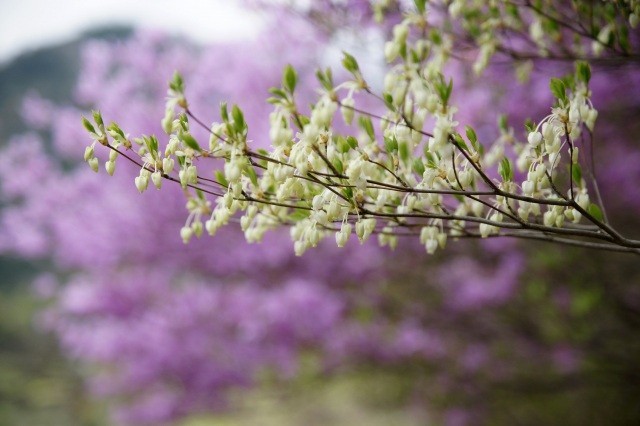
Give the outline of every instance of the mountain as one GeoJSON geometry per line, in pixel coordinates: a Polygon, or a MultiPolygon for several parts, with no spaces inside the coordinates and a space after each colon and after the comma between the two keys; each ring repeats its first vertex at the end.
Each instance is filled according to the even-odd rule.
{"type": "Polygon", "coordinates": [[[0,143],[6,141],[10,135],[22,132],[26,129],[20,118],[19,113],[23,97],[31,91],[36,91],[43,97],[58,103],[68,102],[70,98],[78,73],[80,62],[80,48],[87,41],[91,39],[122,40],[132,35],[132,29],[127,27],[117,27],[98,30],[85,33],[73,41],[56,46],[32,51],[24,54],[0,68],[0,136],[0,143]]]}

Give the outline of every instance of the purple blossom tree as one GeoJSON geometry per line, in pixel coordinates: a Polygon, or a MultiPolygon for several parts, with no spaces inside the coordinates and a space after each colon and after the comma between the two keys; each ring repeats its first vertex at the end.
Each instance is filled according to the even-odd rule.
{"type": "MultiPolygon", "coordinates": [[[[561,280],[564,269],[535,257],[535,251],[503,239],[453,248],[450,255],[424,259],[424,245],[402,247],[393,252],[351,241],[341,250],[321,242],[301,258],[295,256],[287,235],[279,231],[266,235],[263,243],[247,245],[238,223],[220,229],[213,240],[193,239],[186,247],[178,234],[185,224],[184,188],[166,183],[161,192],[150,189],[141,196],[132,184],[140,169],[119,162],[114,176],[106,181],[75,161],[86,142],[86,133],[77,124],[81,108],[55,105],[33,96],[25,101],[25,115],[35,132],[15,138],[0,158],[0,178],[5,206],[1,219],[0,248],[31,258],[52,258],[60,276],[41,276],[37,288],[55,299],[43,318],[44,325],[57,334],[69,355],[92,367],[91,391],[111,399],[115,421],[124,424],[157,424],[229,407],[229,392],[254,386],[266,370],[284,382],[299,374],[301,356],[310,351],[319,356],[321,371],[335,374],[368,365],[399,372],[412,390],[404,403],[419,405],[446,424],[473,424],[507,417],[491,410],[495,390],[571,383],[584,377],[594,363],[590,346],[613,328],[629,334],[629,325],[620,325],[614,306],[622,301],[631,312],[639,312],[632,290],[620,286],[606,291],[611,304],[598,302],[598,284],[581,289],[561,280]],[[592,320],[591,315],[604,314],[602,329],[590,330],[576,341],[574,329],[592,320]],[[528,276],[545,268],[554,287],[528,276]]],[[[321,29],[287,15],[289,24],[250,43],[193,48],[158,34],[141,34],[123,44],[91,43],[86,48],[76,95],[77,105],[91,105],[132,134],[160,134],[167,80],[178,69],[188,84],[183,94],[193,119],[213,114],[221,100],[239,103],[250,128],[246,136],[254,147],[267,149],[273,143],[271,106],[262,101],[270,87],[280,84],[284,63],[295,66],[298,104],[313,100],[314,71],[320,60],[317,41],[330,44],[336,30],[355,21],[339,19],[351,11],[363,25],[371,26],[375,15],[360,2],[320,2],[305,11],[321,29]]],[[[509,141],[513,134],[509,124],[549,112],[548,78],[567,72],[567,66],[542,60],[534,62],[529,83],[518,85],[511,71],[498,63],[487,64],[487,84],[478,87],[465,61],[450,64],[447,71],[461,87],[450,99],[461,106],[456,118],[473,126],[478,139],[509,141]],[[501,109],[510,113],[497,130],[492,125],[501,109]]],[[[599,182],[605,195],[608,184],[618,188],[609,205],[635,205],[637,189],[624,177],[640,173],[640,165],[612,116],[599,136],[620,141],[611,145],[612,159],[599,163],[599,182]]],[[[637,98],[628,94],[639,74],[627,68],[594,68],[591,99],[604,115],[608,108],[638,109],[637,98]]],[[[354,94],[355,104],[375,113],[380,106],[354,94]]],[[[208,129],[193,126],[188,129],[197,141],[209,139],[208,129]]],[[[529,54],[517,45],[501,45],[504,54],[529,54]]],[[[103,164],[110,154],[95,149],[95,157],[103,164]]],[[[390,18],[395,24],[402,19],[397,13],[390,18]]]]}

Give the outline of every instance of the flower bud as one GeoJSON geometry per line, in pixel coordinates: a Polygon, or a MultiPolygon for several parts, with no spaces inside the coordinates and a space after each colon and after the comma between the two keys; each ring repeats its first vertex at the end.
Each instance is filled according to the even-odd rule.
{"type": "Polygon", "coordinates": [[[110,176],[113,176],[115,169],[115,162],[113,161],[108,161],[106,162],[105,163],[105,168],[107,172],[110,176]]]}
{"type": "Polygon", "coordinates": [[[94,158],[94,147],[92,146],[87,146],[85,149],[84,155],[84,159],[85,161],[89,161],[90,159],[94,158]]]}
{"type": "Polygon", "coordinates": [[[151,178],[153,182],[153,183],[157,189],[160,189],[162,185],[162,176],[160,171],[155,171],[157,172],[152,173],[151,178]]]}
{"type": "Polygon", "coordinates": [[[590,131],[593,131],[598,114],[597,110],[593,109],[591,109],[584,120],[587,127],[590,131]]]}
{"type": "Polygon", "coordinates": [[[144,175],[140,175],[134,179],[135,185],[139,192],[142,193],[147,189],[149,180],[148,177],[144,175]]]}
{"type": "Polygon", "coordinates": [[[164,174],[168,174],[172,172],[174,167],[174,161],[171,157],[167,157],[162,159],[162,167],[164,174]]]}
{"type": "Polygon", "coordinates": [[[535,132],[530,132],[528,135],[528,143],[534,147],[535,147],[539,146],[542,140],[542,134],[537,131],[533,131],[535,132]]]}
{"type": "Polygon", "coordinates": [[[173,123],[174,113],[173,108],[167,108],[165,112],[165,115],[161,122],[161,125],[164,132],[169,135],[173,132],[173,123]]]}
{"type": "Polygon", "coordinates": [[[351,233],[352,228],[351,224],[350,224],[346,222],[344,223],[343,223],[340,230],[336,234],[336,242],[338,247],[344,247],[344,246],[347,242],[351,233]]]}
{"type": "Polygon", "coordinates": [[[95,157],[92,158],[88,160],[88,162],[89,165],[93,171],[97,173],[99,169],[99,162],[97,158],[95,157]]]}
{"type": "Polygon", "coordinates": [[[447,234],[443,232],[442,232],[438,234],[436,239],[437,239],[438,244],[441,249],[444,249],[446,245],[447,239],[447,234]]]}
{"type": "Polygon", "coordinates": [[[434,254],[434,253],[438,247],[438,241],[434,239],[428,239],[425,244],[425,247],[428,254],[434,254]]]}
{"type": "Polygon", "coordinates": [[[471,205],[471,209],[473,213],[476,217],[480,217],[483,216],[484,210],[484,206],[481,202],[477,201],[473,201],[471,205]]]}
{"type": "Polygon", "coordinates": [[[528,180],[527,180],[522,183],[522,190],[525,195],[530,196],[534,193],[535,189],[535,182],[528,180]]]}
{"type": "Polygon", "coordinates": [[[392,62],[399,54],[400,50],[400,46],[394,41],[389,41],[385,44],[384,51],[385,57],[387,61],[388,62],[392,62]]]}
{"type": "Polygon", "coordinates": [[[590,202],[588,194],[584,193],[582,193],[577,195],[575,200],[578,205],[585,210],[588,209],[589,203],[590,202]]]}
{"type": "Polygon", "coordinates": [[[191,238],[193,236],[194,232],[191,227],[187,226],[183,226],[180,231],[180,235],[184,244],[187,244],[191,238]]]}
{"type": "Polygon", "coordinates": [[[521,220],[522,219],[523,221],[527,221],[529,216],[529,209],[527,208],[520,207],[517,209],[517,213],[521,220]]]}
{"type": "Polygon", "coordinates": [[[316,247],[319,241],[321,236],[320,232],[316,226],[314,226],[309,229],[307,237],[309,243],[312,247],[316,247]]]}
{"type": "Polygon", "coordinates": [[[557,215],[553,210],[544,213],[543,217],[543,221],[544,225],[549,227],[554,226],[556,221],[557,215]]]}
{"type": "Polygon", "coordinates": [[[200,222],[199,220],[192,223],[191,228],[196,236],[196,237],[200,237],[202,235],[203,231],[203,227],[202,222],[200,222]]]}

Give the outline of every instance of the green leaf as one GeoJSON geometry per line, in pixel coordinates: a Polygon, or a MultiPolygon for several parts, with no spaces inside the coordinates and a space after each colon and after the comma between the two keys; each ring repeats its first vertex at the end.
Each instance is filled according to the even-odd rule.
{"type": "Polygon", "coordinates": [[[409,163],[411,155],[408,145],[405,141],[401,141],[403,142],[397,144],[398,146],[398,150],[399,156],[404,163],[409,163]]]}
{"type": "Polygon", "coordinates": [[[574,164],[571,166],[572,172],[572,178],[574,182],[578,185],[580,185],[582,181],[582,173],[581,168],[579,164],[574,164]]]}
{"type": "MultiPolygon", "coordinates": [[[[470,141],[475,151],[481,154],[482,154],[483,150],[483,146],[478,142],[477,137],[477,136],[473,130],[474,129],[471,129],[473,133],[472,134],[472,138],[471,136],[470,141]]],[[[469,133],[467,133],[468,138],[469,137],[469,133]]]]}
{"type": "Polygon", "coordinates": [[[591,76],[591,72],[590,67],[588,63],[584,61],[578,61],[576,64],[576,73],[579,79],[585,83],[586,84],[588,84],[590,80],[591,76]]]}
{"type": "Polygon", "coordinates": [[[467,139],[471,142],[474,147],[477,142],[477,136],[473,128],[467,125],[465,128],[467,139]]]}
{"type": "Polygon", "coordinates": [[[446,83],[443,75],[439,75],[439,81],[435,84],[435,88],[444,106],[446,106],[449,100],[452,93],[453,85],[453,80],[451,79],[446,83]]]}
{"type": "Polygon", "coordinates": [[[99,126],[103,126],[104,124],[101,113],[99,111],[95,110],[93,111],[92,112],[93,118],[95,123],[99,125],[99,126]]]}
{"type": "Polygon", "coordinates": [[[177,93],[182,94],[184,91],[184,82],[182,77],[180,73],[176,71],[175,70],[172,80],[171,80],[169,85],[172,90],[177,93]]]}
{"type": "Polygon", "coordinates": [[[190,133],[184,132],[180,132],[179,137],[180,140],[182,141],[190,148],[197,151],[201,151],[201,148],[196,140],[190,133]]]}
{"type": "Polygon", "coordinates": [[[125,137],[125,135],[122,129],[114,122],[111,122],[107,128],[108,131],[114,132],[124,139],[125,137]]]}
{"type": "Polygon", "coordinates": [[[287,97],[286,93],[283,89],[273,87],[269,89],[269,93],[279,98],[281,98],[286,99],[287,97]]]}
{"type": "Polygon", "coordinates": [[[441,45],[442,43],[442,37],[439,31],[435,29],[432,29],[429,34],[429,38],[432,43],[437,46],[441,45]]]}
{"type": "Polygon", "coordinates": [[[350,146],[344,137],[339,135],[333,137],[333,140],[338,152],[341,153],[347,153],[351,148],[350,146]]]}
{"type": "MultiPolygon", "coordinates": [[[[309,215],[308,211],[304,209],[300,209],[296,208],[289,214],[288,218],[293,221],[299,221],[307,218],[309,215]]],[[[307,207],[306,205],[303,207],[307,207]]]]}
{"type": "Polygon", "coordinates": [[[436,156],[433,153],[429,152],[425,152],[425,156],[427,161],[427,167],[434,169],[438,168],[438,160],[436,156]]]}
{"type": "Polygon", "coordinates": [[[338,172],[342,174],[344,171],[344,166],[342,162],[339,158],[335,158],[332,163],[334,167],[338,172]]]}
{"type": "Polygon", "coordinates": [[[359,122],[360,126],[367,134],[370,138],[371,140],[375,140],[375,135],[374,128],[372,122],[370,118],[365,116],[360,116],[359,118],[359,122]]]}
{"type": "Polygon", "coordinates": [[[346,187],[343,192],[346,198],[350,200],[351,199],[353,198],[353,189],[350,187],[346,187]]]}
{"type": "Polygon", "coordinates": [[[258,187],[258,178],[256,173],[254,169],[251,165],[247,165],[245,168],[245,174],[247,175],[254,186],[254,187],[258,187]]]}
{"type": "Polygon", "coordinates": [[[298,119],[301,123],[303,127],[304,126],[310,123],[310,119],[308,116],[300,114],[299,116],[298,114],[298,119]]]}
{"type": "Polygon", "coordinates": [[[410,53],[411,53],[412,64],[413,63],[417,64],[420,63],[420,58],[415,50],[411,49],[410,53]]]}
{"type": "Polygon", "coordinates": [[[216,181],[220,183],[220,185],[226,188],[230,187],[229,186],[229,183],[226,178],[224,174],[221,170],[217,170],[216,169],[215,174],[216,181]]]}
{"type": "Polygon", "coordinates": [[[535,121],[534,123],[530,118],[527,118],[524,124],[525,128],[526,129],[528,133],[535,131],[536,125],[535,121]]]}
{"type": "Polygon", "coordinates": [[[222,119],[224,122],[228,122],[229,120],[228,107],[226,102],[221,102],[220,105],[220,115],[222,119]]]}
{"type": "Polygon", "coordinates": [[[244,117],[244,116],[241,110],[237,105],[233,105],[232,110],[232,115],[234,123],[235,130],[239,133],[242,133],[246,128],[246,123],[244,117]]]}
{"type": "Polygon", "coordinates": [[[447,86],[446,97],[447,103],[452,93],[453,87],[453,80],[451,77],[447,86]]]}
{"type": "Polygon", "coordinates": [[[343,51],[343,58],[342,63],[345,69],[350,72],[350,73],[355,74],[359,73],[359,66],[355,58],[347,52],[343,51]]]}
{"type": "Polygon", "coordinates": [[[298,78],[296,71],[289,63],[285,68],[283,78],[283,87],[291,94],[293,94],[295,90],[297,84],[298,78]]]}
{"type": "Polygon", "coordinates": [[[397,140],[395,136],[391,137],[386,137],[384,138],[384,142],[385,150],[389,153],[393,153],[397,151],[398,149],[398,144],[397,140]]]}
{"type": "Polygon", "coordinates": [[[393,98],[391,94],[386,92],[382,94],[383,99],[387,108],[392,111],[396,109],[395,108],[393,104],[393,98]]]}
{"type": "Polygon", "coordinates": [[[346,137],[346,140],[347,142],[352,149],[356,149],[358,146],[358,142],[356,138],[350,135],[346,137]]]}
{"type": "Polygon", "coordinates": [[[514,180],[513,179],[513,170],[510,163],[509,159],[505,158],[504,157],[500,164],[499,169],[499,173],[505,182],[514,180]]]}
{"type": "Polygon", "coordinates": [[[591,203],[588,207],[587,212],[593,217],[597,220],[601,222],[604,220],[604,216],[599,206],[594,203],[591,203]]]}
{"type": "Polygon", "coordinates": [[[82,118],[82,122],[83,126],[88,132],[96,134],[96,131],[94,127],[88,119],[83,116],[82,118]]]}
{"type": "Polygon", "coordinates": [[[424,13],[426,9],[426,0],[414,0],[414,3],[419,13],[424,13]]]}
{"type": "Polygon", "coordinates": [[[457,145],[466,151],[469,152],[469,149],[461,135],[457,133],[452,133],[451,135],[455,141],[457,145]]]}
{"type": "Polygon", "coordinates": [[[562,100],[566,100],[566,90],[565,83],[560,79],[556,78],[552,78],[550,81],[550,89],[552,93],[557,99],[562,100]]]}
{"type": "Polygon", "coordinates": [[[504,133],[508,132],[508,123],[506,114],[500,114],[498,118],[498,126],[500,130],[504,133]]]}
{"type": "Polygon", "coordinates": [[[425,170],[425,166],[421,158],[415,158],[412,165],[413,167],[414,172],[421,176],[423,175],[425,170]]]}
{"type": "Polygon", "coordinates": [[[179,123],[181,127],[184,131],[187,131],[189,127],[187,114],[181,113],[178,118],[179,123]]]}
{"type": "Polygon", "coordinates": [[[320,69],[316,71],[316,76],[319,81],[326,90],[329,91],[333,90],[334,83],[333,85],[333,83],[332,72],[330,68],[327,68],[324,72],[320,69]]]}
{"type": "Polygon", "coordinates": [[[148,151],[153,155],[154,155],[154,157],[158,150],[158,142],[157,138],[153,136],[148,136],[150,137],[144,137],[143,140],[146,146],[148,151]]]}
{"type": "Polygon", "coordinates": [[[406,61],[407,59],[407,45],[406,41],[404,41],[400,43],[399,55],[406,61]]]}

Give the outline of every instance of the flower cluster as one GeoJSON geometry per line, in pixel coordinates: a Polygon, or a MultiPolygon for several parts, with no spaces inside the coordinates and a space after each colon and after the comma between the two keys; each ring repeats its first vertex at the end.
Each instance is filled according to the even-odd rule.
{"type": "MultiPolygon", "coordinates": [[[[455,118],[459,108],[452,102],[453,80],[446,77],[448,64],[458,42],[457,33],[436,30],[450,25],[470,32],[486,18],[492,35],[498,27],[516,31],[532,19],[509,3],[486,9],[478,2],[462,7],[454,1],[444,13],[425,1],[417,1],[396,26],[383,51],[391,66],[384,79],[384,90],[378,94],[371,87],[353,56],[344,52],[343,67],[351,77],[336,85],[331,70],[317,71],[320,95],[306,115],[296,100],[297,73],[292,66],[286,66],[280,88],[271,88],[270,151],[255,149],[247,136],[249,127],[241,108],[222,103],[219,121],[207,126],[188,106],[182,77],[177,73],[170,84],[166,112],[161,124],[167,135],[165,147],[154,135],[134,139],[140,160],[130,159],[141,167],[135,185],[142,193],[151,179],[158,189],[163,178],[179,182],[187,195],[189,215],[181,234],[185,242],[206,230],[211,235],[242,211],[242,227],[249,242],[260,241],[267,230],[290,225],[296,254],[300,255],[333,232],[338,246],[343,246],[353,230],[361,242],[378,233],[380,245],[396,246],[398,236],[418,235],[430,254],[446,244],[447,236],[459,239],[507,235],[573,244],[585,244],[605,249],[637,252],[640,243],[623,237],[606,223],[599,198],[589,197],[589,187],[582,172],[598,112],[590,101],[590,67],[586,61],[576,61],[575,72],[549,82],[554,101],[550,114],[536,123],[528,123],[526,143],[520,141],[504,119],[499,122],[500,137],[493,141],[483,140],[470,125],[463,127],[455,118]],[[374,113],[359,107],[361,100],[374,98],[383,110],[374,113]],[[198,126],[209,131],[209,142],[203,145],[193,134],[198,126]],[[224,166],[211,173],[204,161],[224,160],[224,166]],[[520,178],[512,164],[515,156],[517,169],[526,176],[520,178]]],[[[115,122],[104,132],[100,113],[94,113],[97,130],[85,119],[85,125],[94,139],[107,144],[112,151],[123,154],[131,144],[115,122]]],[[[480,56],[473,68],[480,74],[495,53],[504,50],[505,39],[480,36],[476,41],[480,56]]],[[[610,47],[613,53],[626,43],[620,28],[610,47]]],[[[540,13],[533,5],[526,12],[539,17],[540,13]]],[[[98,167],[94,157],[87,155],[92,168],[98,167]]],[[[637,5],[629,3],[629,21],[637,5]]],[[[543,14],[546,24],[557,18],[543,14]]],[[[114,172],[111,156],[106,171],[114,172]]]]}

